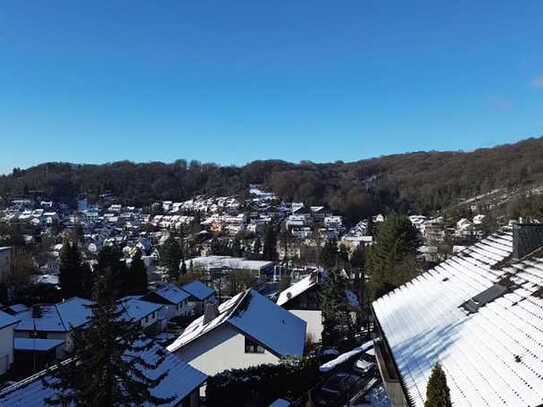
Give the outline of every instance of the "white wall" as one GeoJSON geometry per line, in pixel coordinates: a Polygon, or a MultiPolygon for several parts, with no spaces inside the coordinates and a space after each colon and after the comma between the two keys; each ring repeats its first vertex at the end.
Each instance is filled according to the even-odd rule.
{"type": "Polygon", "coordinates": [[[14,335],[14,331],[15,325],[11,325],[0,330],[0,375],[4,374],[9,368],[13,362],[14,343],[13,339],[14,335]]]}
{"type": "Polygon", "coordinates": [[[210,376],[214,375],[228,369],[232,369],[245,368],[262,364],[274,363],[278,363],[279,358],[267,351],[259,354],[255,353],[245,353],[245,337],[229,326],[225,324],[195,340],[174,353],[181,358],[181,359],[210,376]]]}
{"type": "Polygon", "coordinates": [[[311,335],[314,342],[319,342],[322,338],[323,325],[322,322],[322,312],[319,310],[289,310],[291,313],[305,321],[307,324],[306,335],[311,335]]]}

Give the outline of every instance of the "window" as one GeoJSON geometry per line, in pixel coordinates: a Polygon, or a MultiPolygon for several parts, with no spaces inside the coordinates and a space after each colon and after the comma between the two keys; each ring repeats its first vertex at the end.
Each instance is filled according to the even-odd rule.
{"type": "Polygon", "coordinates": [[[245,338],[245,353],[264,353],[265,349],[257,343],[246,337],[245,338]]]}

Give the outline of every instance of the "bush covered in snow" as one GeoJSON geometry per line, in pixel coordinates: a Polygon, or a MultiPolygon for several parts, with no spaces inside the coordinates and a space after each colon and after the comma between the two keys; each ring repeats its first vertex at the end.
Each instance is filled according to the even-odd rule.
{"type": "Polygon", "coordinates": [[[295,399],[299,397],[316,384],[319,378],[319,364],[317,358],[305,358],[301,359],[288,359],[277,365],[268,364],[244,369],[229,370],[214,376],[208,379],[206,393],[208,407],[236,407],[268,405],[279,397],[284,398],[295,399]]]}

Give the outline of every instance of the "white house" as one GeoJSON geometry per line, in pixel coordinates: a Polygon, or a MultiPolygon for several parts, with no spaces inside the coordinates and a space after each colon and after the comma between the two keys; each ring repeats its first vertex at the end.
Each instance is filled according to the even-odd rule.
{"type": "Polygon", "coordinates": [[[163,305],[164,309],[165,323],[177,317],[189,315],[192,311],[192,307],[189,306],[189,299],[191,295],[185,291],[173,284],[168,284],[152,291],[142,298],[146,301],[163,305]]]}
{"type": "Polygon", "coordinates": [[[310,274],[301,280],[291,286],[280,293],[276,304],[288,310],[293,314],[305,321],[307,324],[307,335],[311,337],[315,342],[321,339],[323,329],[320,296],[318,289],[320,273],[317,271],[310,274]]]}
{"type": "Polygon", "coordinates": [[[134,322],[139,322],[142,328],[148,330],[153,330],[158,333],[162,327],[161,320],[164,316],[162,312],[163,308],[163,304],[158,304],[144,300],[138,297],[125,297],[120,302],[120,306],[124,308],[125,313],[124,317],[126,320],[130,320],[134,322]]]}
{"type": "Polygon", "coordinates": [[[8,371],[12,364],[14,359],[14,329],[19,321],[18,319],[4,312],[0,312],[0,375],[4,374],[8,371]]]}
{"type": "Polygon", "coordinates": [[[211,303],[216,303],[217,301],[216,294],[215,290],[207,286],[199,280],[195,280],[182,286],[181,289],[189,295],[188,302],[188,306],[193,312],[197,314],[201,314],[205,308],[206,304],[211,303]]]}
{"type": "MultiPolygon", "coordinates": [[[[49,351],[56,349],[57,352],[56,357],[62,357],[64,351],[71,351],[73,345],[71,335],[73,329],[82,326],[88,322],[91,316],[92,312],[88,307],[92,302],[82,298],[74,297],[60,303],[51,305],[35,305],[31,309],[27,309],[20,307],[20,312],[15,313],[14,317],[19,320],[14,333],[16,340],[16,344],[18,338],[31,338],[36,339],[33,346],[42,351],[49,351]]],[[[26,347],[29,345],[24,341],[20,341],[21,346],[26,347]]]]}
{"type": "Polygon", "coordinates": [[[213,375],[225,370],[250,367],[268,363],[278,363],[281,358],[288,356],[303,356],[306,327],[305,322],[250,288],[217,307],[209,304],[204,315],[187,327],[178,339],[166,348],[194,367],[209,375],[213,375]]]}

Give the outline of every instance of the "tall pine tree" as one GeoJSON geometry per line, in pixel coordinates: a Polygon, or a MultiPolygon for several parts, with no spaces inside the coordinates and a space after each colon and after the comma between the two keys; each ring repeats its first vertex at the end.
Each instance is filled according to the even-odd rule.
{"type": "Polygon", "coordinates": [[[92,283],[92,277],[90,269],[87,264],[82,263],[81,253],[78,244],[74,241],[66,240],[62,248],[60,256],[60,262],[59,283],[64,298],[69,298],[75,296],[90,298],[90,294],[92,283]]]}
{"type": "Polygon", "coordinates": [[[160,250],[160,255],[161,263],[167,270],[168,275],[171,280],[175,281],[179,278],[180,272],[180,265],[183,258],[183,252],[181,247],[174,236],[170,234],[167,240],[165,241],[160,250]]]}
{"type": "Polygon", "coordinates": [[[378,230],[376,243],[368,249],[367,267],[369,282],[370,300],[377,298],[385,294],[403,284],[418,274],[419,268],[416,259],[416,250],[420,242],[420,238],[417,231],[407,217],[403,216],[389,216],[380,226],[378,230]]]}
{"type": "Polygon", "coordinates": [[[153,389],[157,387],[166,375],[165,373],[153,378],[149,378],[149,372],[158,368],[165,358],[165,352],[157,350],[152,363],[141,356],[146,352],[154,352],[155,346],[152,341],[144,337],[140,325],[123,318],[124,309],[119,302],[115,300],[111,270],[107,270],[98,277],[95,287],[94,304],[90,306],[92,310],[92,317],[87,327],[74,331],[74,349],[70,359],[55,366],[44,379],[44,385],[54,390],[54,395],[47,400],[47,404],[64,406],[73,404],[86,407],[102,407],[151,404],[160,405],[171,402],[172,398],[163,398],[153,395],[153,389]]]}
{"type": "Polygon", "coordinates": [[[447,384],[447,381],[445,373],[438,362],[433,368],[427,387],[427,398],[425,403],[425,407],[452,407],[450,396],[450,390],[447,384]]]}
{"type": "Polygon", "coordinates": [[[130,294],[146,294],[148,287],[148,282],[147,271],[143,260],[141,251],[138,249],[132,260],[130,267],[130,284],[131,290],[130,294]]]}
{"type": "Polygon", "coordinates": [[[277,233],[274,226],[268,225],[265,232],[264,238],[262,259],[270,261],[277,261],[278,257],[277,248],[277,233]]]}

